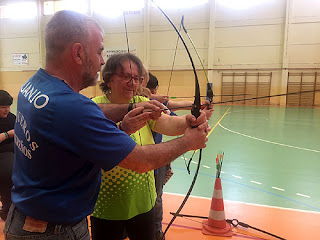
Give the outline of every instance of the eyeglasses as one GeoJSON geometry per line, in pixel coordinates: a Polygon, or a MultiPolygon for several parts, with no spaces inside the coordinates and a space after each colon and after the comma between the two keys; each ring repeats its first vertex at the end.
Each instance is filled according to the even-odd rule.
{"type": "Polygon", "coordinates": [[[134,83],[139,83],[142,79],[141,77],[137,76],[133,76],[130,74],[128,74],[124,75],[123,73],[119,73],[115,72],[117,73],[113,73],[119,76],[120,78],[121,76],[122,81],[126,83],[130,82],[132,79],[134,83]]]}

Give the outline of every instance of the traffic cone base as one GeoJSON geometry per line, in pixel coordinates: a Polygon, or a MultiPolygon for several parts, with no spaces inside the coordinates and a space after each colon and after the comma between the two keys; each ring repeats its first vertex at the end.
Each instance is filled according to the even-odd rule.
{"type": "Polygon", "coordinates": [[[233,232],[231,230],[231,225],[227,223],[226,222],[225,228],[219,228],[208,225],[208,220],[204,220],[202,223],[202,233],[206,235],[224,236],[229,237],[233,235],[233,232]]]}
{"type": "Polygon", "coordinates": [[[209,235],[222,236],[232,236],[233,234],[232,230],[231,229],[231,225],[226,222],[225,218],[224,207],[222,189],[221,183],[221,179],[216,177],[213,195],[208,219],[203,221],[202,224],[202,230],[203,234],[209,235]]]}

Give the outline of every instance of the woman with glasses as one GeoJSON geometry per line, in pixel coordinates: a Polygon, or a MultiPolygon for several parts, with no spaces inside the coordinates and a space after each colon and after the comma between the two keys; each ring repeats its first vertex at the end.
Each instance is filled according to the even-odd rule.
{"type": "MultiPolygon", "coordinates": [[[[124,230],[126,230],[129,238],[132,240],[151,240],[155,239],[154,208],[156,197],[155,183],[153,170],[142,174],[118,166],[109,171],[102,171],[102,180],[99,194],[95,209],[91,217],[91,231],[93,240],[107,239],[118,240],[122,239],[124,230]]],[[[154,142],[151,130],[167,135],[173,136],[182,134],[190,126],[194,119],[191,115],[179,117],[172,117],[164,114],[156,121],[142,119],[140,114],[133,109],[136,103],[147,101],[150,99],[136,95],[137,89],[142,80],[142,72],[143,66],[139,58],[129,53],[113,55],[109,58],[102,72],[103,80],[100,87],[104,95],[92,99],[99,104],[105,103],[124,104],[129,104],[128,114],[124,117],[123,121],[119,123],[119,129],[123,130],[140,145],[147,145],[154,144],[154,142]],[[127,124],[122,124],[125,120],[127,124]]],[[[205,114],[202,114],[199,118],[205,119],[205,114]]]]}

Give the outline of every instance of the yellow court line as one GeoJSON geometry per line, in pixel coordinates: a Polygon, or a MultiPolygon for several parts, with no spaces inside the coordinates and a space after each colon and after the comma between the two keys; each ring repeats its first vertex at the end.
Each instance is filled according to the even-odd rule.
{"type": "Polygon", "coordinates": [[[229,111],[231,107],[230,106],[224,114],[215,125],[208,134],[207,136],[209,137],[212,132],[216,127],[222,120],[228,112],[229,111]]]}
{"type": "MultiPolygon", "coordinates": [[[[215,125],[207,135],[208,138],[210,135],[217,126],[222,120],[228,112],[229,111],[231,107],[230,106],[227,110],[215,125]]],[[[197,153],[197,152],[199,149],[194,152],[197,153]]]]}

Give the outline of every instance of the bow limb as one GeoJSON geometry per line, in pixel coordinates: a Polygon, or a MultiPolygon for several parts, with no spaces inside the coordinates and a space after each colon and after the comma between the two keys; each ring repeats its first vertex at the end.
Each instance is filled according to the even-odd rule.
{"type": "MultiPolygon", "coordinates": [[[[176,57],[177,49],[179,41],[179,36],[178,36],[176,45],[175,50],[175,51],[173,59],[172,67],[171,69],[169,82],[167,92],[167,96],[169,96],[169,91],[172,79],[173,71],[174,66],[176,57]]],[[[181,23],[180,26],[179,33],[181,29],[181,23]]]]}
{"type": "MultiPolygon", "coordinates": [[[[125,11],[123,9],[123,16],[125,31],[126,40],[127,48],[127,52],[130,53],[129,40],[127,28],[127,24],[125,15],[125,11]]],[[[140,142],[141,147],[143,144],[142,145],[142,140],[140,130],[139,128],[138,130],[140,142]]],[[[130,68],[131,76],[133,75],[132,72],[132,64],[130,58],[129,60],[129,64],[130,68]]],[[[133,100],[133,104],[136,104],[135,97],[134,99],[135,93],[133,93],[132,100],[133,100]]],[[[134,85],[132,77],[131,79],[132,89],[134,89],[134,85]]]]}
{"type": "Polygon", "coordinates": [[[182,36],[172,21],[166,13],[161,9],[157,3],[152,0],[152,1],[167,19],[170,23],[174,29],[177,33],[185,48],[189,57],[193,70],[195,78],[195,98],[193,106],[191,112],[196,118],[199,117],[201,108],[200,95],[200,90],[198,78],[196,71],[196,69],[192,58],[189,50],[182,36]]]}
{"type": "Polygon", "coordinates": [[[126,42],[127,48],[127,52],[130,53],[129,42],[128,33],[127,28],[127,24],[125,15],[125,11],[123,9],[123,17],[125,30],[126,42]]]}
{"type": "MultiPolygon", "coordinates": [[[[194,103],[191,110],[191,112],[197,119],[200,115],[201,106],[200,97],[200,91],[198,78],[193,60],[190,53],[188,48],[182,36],[174,24],[166,13],[159,7],[157,3],[156,3],[152,0],[152,1],[167,19],[170,23],[177,33],[183,44],[186,50],[190,60],[193,70],[195,78],[195,96],[194,103]]],[[[174,215],[167,227],[164,233],[164,234],[163,238],[178,215],[184,206],[188,199],[191,193],[197,178],[199,172],[201,160],[202,153],[202,149],[200,149],[198,164],[193,180],[187,193],[183,201],[177,211],[174,215]]]]}
{"type": "Polygon", "coordinates": [[[207,97],[210,103],[212,103],[214,94],[213,95],[213,90],[211,85],[210,85],[208,77],[204,67],[203,63],[197,50],[194,43],[186,29],[184,25],[184,16],[182,16],[181,24],[183,29],[192,45],[194,50],[195,51],[198,58],[201,64],[203,71],[204,72],[207,83],[207,97]]]}

